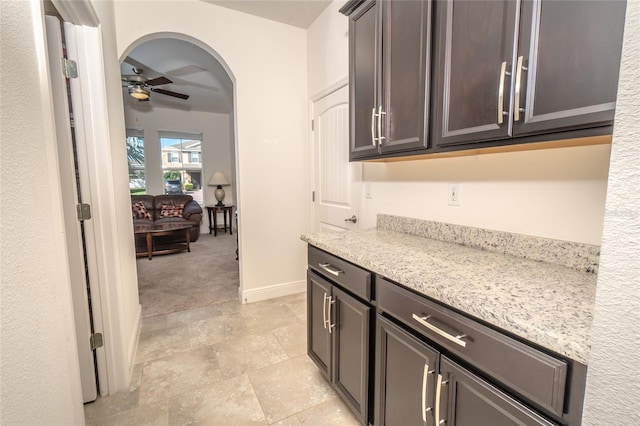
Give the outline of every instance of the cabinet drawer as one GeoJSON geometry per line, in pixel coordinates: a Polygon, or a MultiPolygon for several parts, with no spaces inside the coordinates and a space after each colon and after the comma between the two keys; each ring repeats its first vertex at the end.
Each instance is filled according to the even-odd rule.
{"type": "Polygon", "coordinates": [[[567,374],[567,362],[555,358],[427,299],[379,277],[377,281],[377,292],[378,308],[405,324],[430,340],[445,348],[495,380],[553,414],[562,416],[567,374]]]}
{"type": "Polygon", "coordinates": [[[371,301],[371,273],[337,257],[309,245],[308,254],[308,260],[309,268],[317,272],[331,281],[339,285],[353,294],[367,301],[371,301]]]}

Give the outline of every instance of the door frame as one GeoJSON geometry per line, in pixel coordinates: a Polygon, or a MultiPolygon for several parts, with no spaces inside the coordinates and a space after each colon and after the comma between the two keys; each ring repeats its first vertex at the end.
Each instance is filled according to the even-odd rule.
{"type": "MultiPolygon", "coordinates": [[[[67,56],[78,63],[78,79],[71,79],[76,139],[79,159],[81,185],[92,205],[92,219],[85,221],[87,260],[89,270],[94,324],[94,332],[104,334],[104,346],[96,350],[96,363],[101,395],[111,395],[128,389],[137,350],[141,321],[141,308],[139,304],[133,314],[126,315],[123,299],[123,266],[118,252],[123,244],[119,231],[113,173],[110,132],[104,59],[100,21],[90,0],[51,0],[65,23],[67,56]],[[133,318],[133,324],[129,323],[128,318],[133,318]]],[[[131,246],[133,251],[133,238],[131,234],[131,246]]]]}

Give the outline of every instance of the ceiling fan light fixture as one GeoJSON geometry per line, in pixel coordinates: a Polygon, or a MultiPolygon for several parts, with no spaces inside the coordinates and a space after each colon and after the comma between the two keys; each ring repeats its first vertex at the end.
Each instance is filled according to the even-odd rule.
{"type": "Polygon", "coordinates": [[[128,92],[133,98],[140,100],[145,100],[149,98],[150,94],[151,93],[138,85],[134,85],[136,86],[129,87],[128,92]]]}

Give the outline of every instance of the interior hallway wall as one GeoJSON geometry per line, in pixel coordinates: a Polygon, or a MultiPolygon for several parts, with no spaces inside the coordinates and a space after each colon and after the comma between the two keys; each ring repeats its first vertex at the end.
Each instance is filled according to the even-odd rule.
{"type": "Polygon", "coordinates": [[[615,122],[600,265],[598,277],[592,336],[592,350],[590,354],[583,426],[596,426],[610,424],[629,426],[640,424],[640,301],[640,200],[638,189],[640,185],[640,123],[637,118],[640,107],[640,71],[638,67],[640,60],[640,2],[628,1],[615,122]]]}
{"type": "Polygon", "coordinates": [[[119,55],[123,56],[132,44],[151,35],[183,35],[200,47],[215,51],[228,67],[234,79],[237,129],[236,148],[238,171],[237,189],[240,220],[240,275],[243,288],[243,300],[250,301],[304,290],[306,259],[305,246],[299,237],[305,230],[307,205],[306,201],[307,163],[307,103],[306,30],[271,21],[199,1],[161,1],[161,7],[149,7],[149,2],[115,1],[116,33],[119,55]]]}
{"type": "Polygon", "coordinates": [[[0,165],[0,275],[0,423],[4,425],[39,424],[83,424],[84,420],[65,240],[56,145],[41,2],[4,2],[0,3],[0,26],[3,30],[0,45],[0,65],[2,72],[0,83],[0,165]]]}

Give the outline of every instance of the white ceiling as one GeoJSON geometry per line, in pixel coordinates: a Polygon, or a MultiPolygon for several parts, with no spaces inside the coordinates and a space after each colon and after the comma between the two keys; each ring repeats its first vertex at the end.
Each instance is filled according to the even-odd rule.
{"type": "Polygon", "coordinates": [[[154,107],[178,109],[188,111],[203,111],[221,113],[230,113],[232,109],[232,102],[233,90],[232,83],[225,70],[215,58],[201,48],[189,42],[170,38],[149,40],[135,48],[128,56],[121,65],[121,76],[128,76],[135,75],[132,69],[134,66],[143,70],[144,77],[151,79],[161,76],[169,78],[174,83],[154,87],[189,95],[189,100],[184,100],[162,94],[151,92],[150,102],[140,102],[129,96],[125,87],[124,92],[125,105],[139,111],[149,111],[154,107]]]}
{"type": "MultiPolygon", "coordinates": [[[[143,70],[143,76],[149,79],[164,76],[170,79],[173,83],[154,87],[188,95],[190,99],[184,100],[162,94],[151,92],[150,102],[140,102],[128,95],[126,87],[124,89],[124,106],[140,111],[150,111],[155,107],[177,109],[187,111],[200,111],[220,113],[230,113],[233,108],[233,85],[226,72],[217,60],[200,47],[185,41],[167,38],[148,41],[135,48],[121,64],[121,76],[135,75],[132,68],[136,67],[143,70]]],[[[302,28],[307,28],[324,10],[332,0],[201,0],[209,3],[302,28]]]]}
{"type": "Polygon", "coordinates": [[[324,10],[331,2],[331,0],[224,0],[202,0],[202,1],[268,19],[306,29],[324,10]]]}

